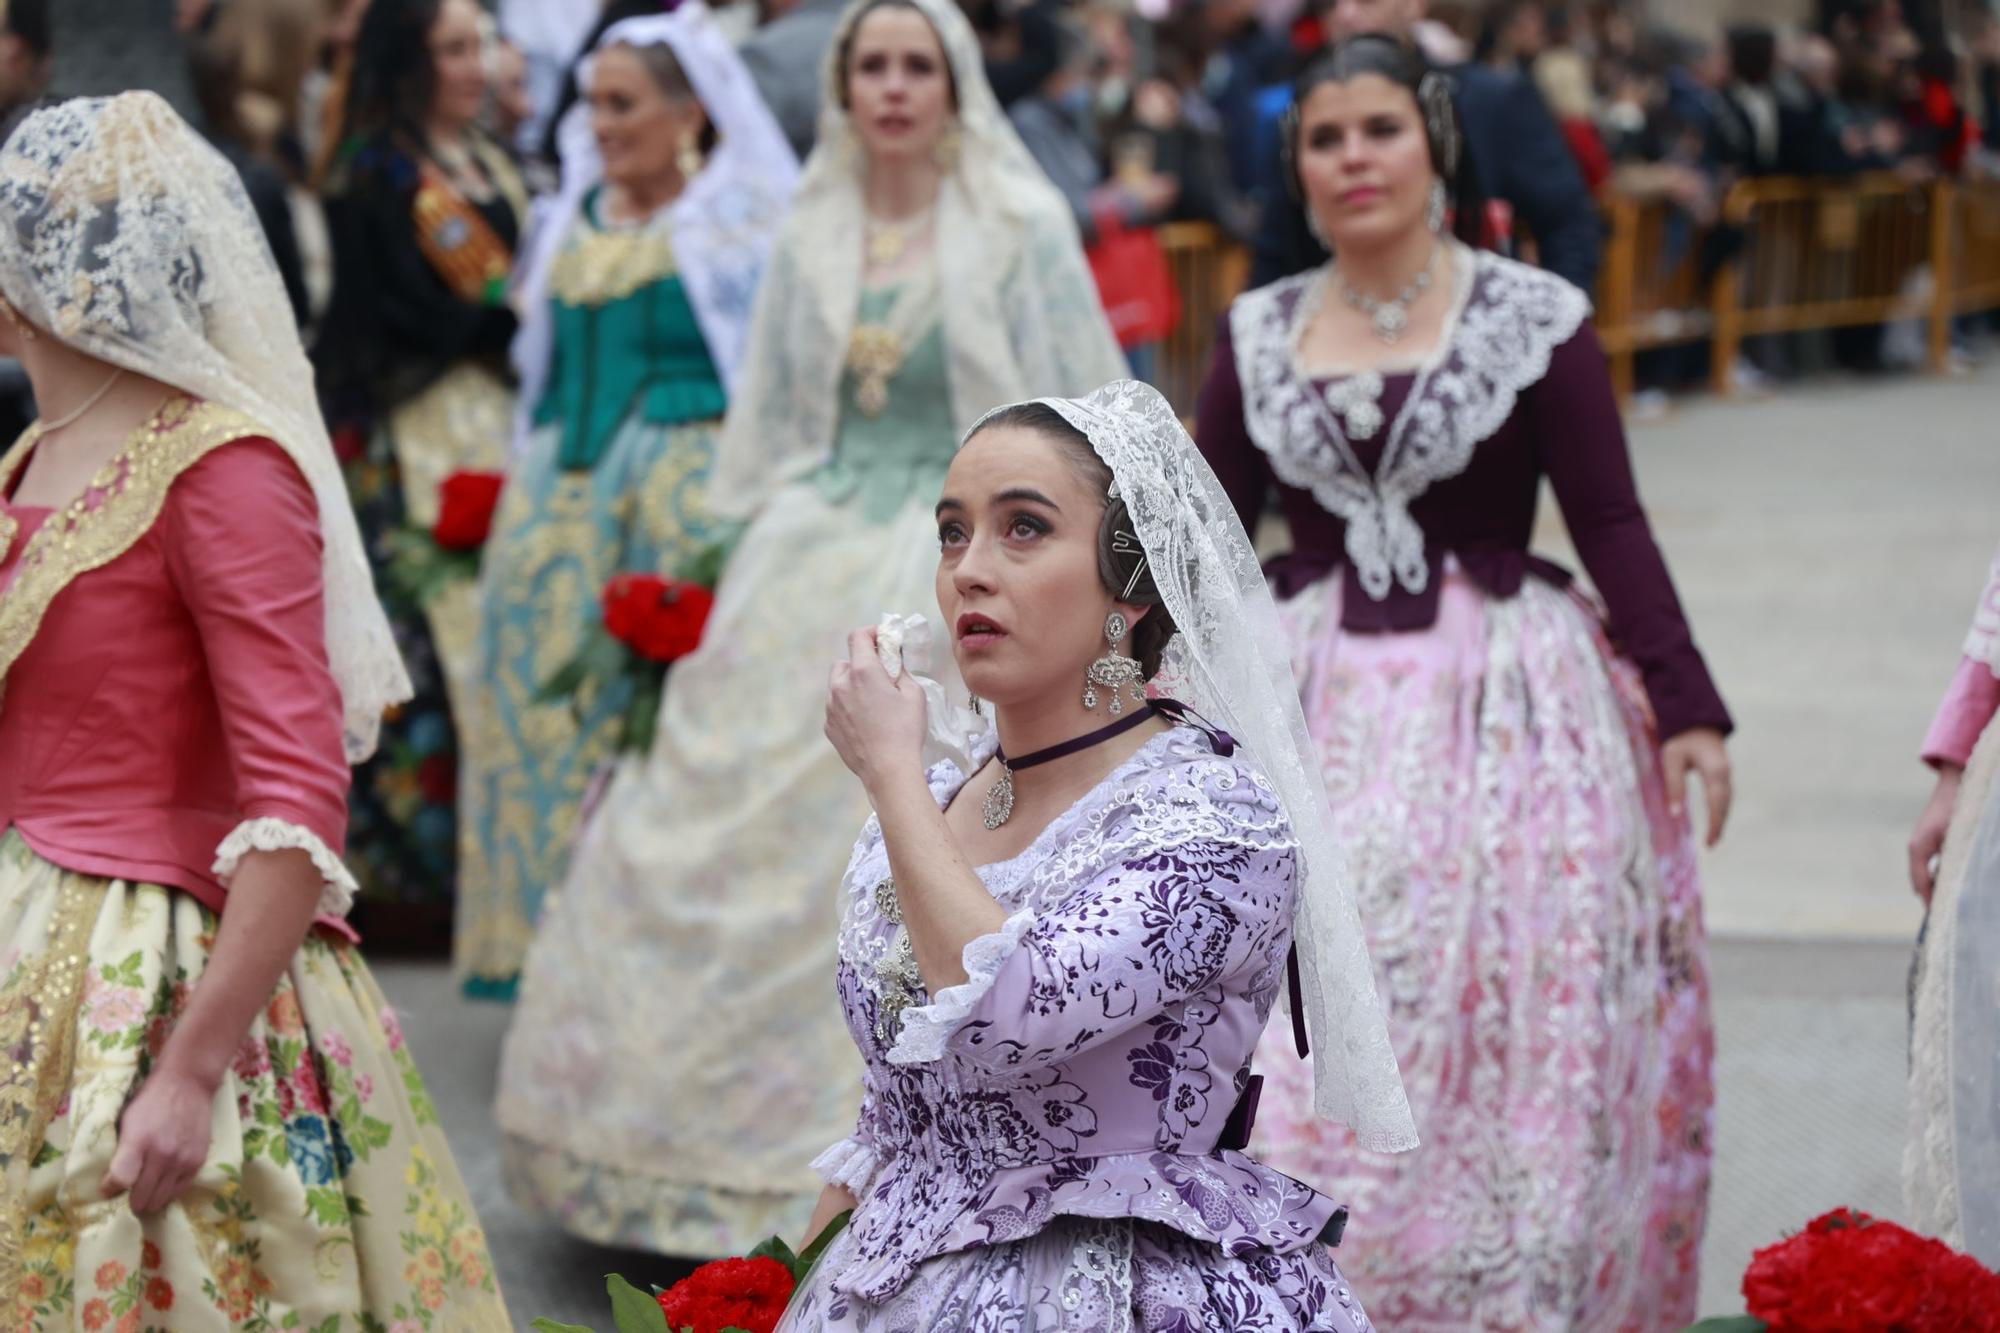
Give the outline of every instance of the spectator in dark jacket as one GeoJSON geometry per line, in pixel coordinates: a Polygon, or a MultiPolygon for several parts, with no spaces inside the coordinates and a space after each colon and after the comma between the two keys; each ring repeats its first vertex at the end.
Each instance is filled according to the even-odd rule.
{"type": "MultiPolygon", "coordinates": [[[[1601,238],[1597,211],[1569,147],[1534,84],[1520,76],[1468,62],[1442,71],[1449,79],[1465,143],[1468,186],[1457,193],[1505,202],[1517,223],[1534,237],[1540,265],[1590,292],[1599,266],[1601,238]]],[[[1252,271],[1251,285],[1262,285],[1324,262],[1326,251],[1310,236],[1303,209],[1282,185],[1282,166],[1276,151],[1281,135],[1268,134],[1262,198],[1266,200],[1252,271]]],[[[1425,0],[1336,0],[1327,18],[1333,41],[1362,32],[1389,32],[1409,37],[1425,14],[1425,0]]]]}

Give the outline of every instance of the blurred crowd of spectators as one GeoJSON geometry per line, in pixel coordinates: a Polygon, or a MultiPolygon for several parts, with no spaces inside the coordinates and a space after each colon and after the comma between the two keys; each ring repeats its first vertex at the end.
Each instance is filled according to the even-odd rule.
{"type": "MultiPolygon", "coordinates": [[[[1033,154],[1071,203],[1104,284],[1148,286],[1146,256],[1131,247],[1164,222],[1199,221],[1256,248],[1258,281],[1317,259],[1286,196],[1276,145],[1290,77],[1330,40],[1359,29],[1404,31],[1451,75],[1481,197],[1500,245],[1515,226],[1534,237],[1541,262],[1589,288],[1597,271],[1597,199],[1608,191],[1669,200],[1698,223],[1712,218],[1729,184],[1742,177],[1892,171],[1912,180],[2000,167],[2000,27],[1988,0],[1821,0],[1810,24],[1788,29],[1747,22],[1704,37],[1670,26],[1679,5],[1607,0],[963,0],[985,45],[990,79],[1033,154]]],[[[237,164],[265,223],[303,324],[323,308],[330,280],[313,190],[330,147],[323,124],[367,0],[7,0],[0,23],[0,116],[15,117],[43,96],[150,86],[180,104],[237,164]]],[[[608,20],[667,7],[661,0],[491,0],[490,129],[551,181],[552,119],[575,93],[565,82],[574,51],[608,20]]],[[[819,72],[843,0],[712,0],[800,152],[811,148],[819,72]]]]}

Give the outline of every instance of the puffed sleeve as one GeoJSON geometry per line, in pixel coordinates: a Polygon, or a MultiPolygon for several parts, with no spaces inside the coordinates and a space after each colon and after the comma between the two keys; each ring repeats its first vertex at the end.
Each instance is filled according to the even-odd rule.
{"type": "Polygon", "coordinates": [[[338,917],[348,908],[356,885],[337,854],[345,842],[348,775],[342,744],[342,704],[326,654],[322,551],[317,500],[298,468],[276,443],[259,437],[222,446],[189,469],[172,488],[164,518],[169,574],[198,628],[234,775],[241,822],[218,848],[213,873],[226,885],[250,850],[306,850],[325,881],[320,913],[338,917]]]}
{"type": "Polygon", "coordinates": [[[890,1063],[919,1064],[949,1056],[990,1072],[1043,1067],[1063,1061],[1249,971],[1282,968],[1289,941],[1297,856],[1289,841],[1265,850],[1225,840],[1198,840],[1125,857],[1045,914],[1019,911],[996,933],[968,943],[963,955],[969,981],[941,992],[926,1006],[905,1011],[890,1063]]]}
{"type": "Polygon", "coordinates": [[[1606,606],[1612,638],[1641,670],[1662,740],[1701,726],[1729,733],[1733,723],[1695,641],[1638,495],[1630,455],[1601,345],[1588,322],[1552,353],[1547,375],[1532,388],[1530,400],[1545,467],[1576,550],[1606,606]]]}

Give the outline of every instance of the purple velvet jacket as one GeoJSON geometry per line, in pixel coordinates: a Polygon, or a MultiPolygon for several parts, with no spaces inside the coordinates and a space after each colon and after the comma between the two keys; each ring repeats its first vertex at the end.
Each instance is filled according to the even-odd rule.
{"type": "Polygon", "coordinates": [[[1288,279],[1239,297],[1223,325],[1198,410],[1196,439],[1250,531],[1274,486],[1295,546],[1266,566],[1276,596],[1287,598],[1339,569],[1343,628],[1356,632],[1417,631],[1434,624],[1447,554],[1491,596],[1511,597],[1530,573],[1563,584],[1569,574],[1529,551],[1540,480],[1548,476],[1578,554],[1605,603],[1612,641],[1642,672],[1662,738],[1704,725],[1728,732],[1732,721],[1698,650],[1638,497],[1619,413],[1583,297],[1560,279],[1492,255],[1468,256],[1448,340],[1425,366],[1407,372],[1307,380],[1295,370],[1296,337],[1318,295],[1319,273],[1288,279]]]}

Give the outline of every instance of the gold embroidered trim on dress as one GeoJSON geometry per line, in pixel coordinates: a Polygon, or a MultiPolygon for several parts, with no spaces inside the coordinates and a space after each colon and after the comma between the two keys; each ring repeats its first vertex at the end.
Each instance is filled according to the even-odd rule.
{"type": "MultiPolygon", "coordinates": [[[[132,548],[154,526],[174,480],[215,448],[246,437],[270,435],[269,429],[231,408],[176,393],[135,431],[122,449],[92,479],[82,495],[48,517],[24,546],[15,578],[0,596],[0,689],[12,665],[33,640],[53,599],[78,576],[106,565],[132,548]]],[[[41,434],[37,426],[29,428],[0,462],[0,488],[4,486],[41,434]]]]}
{"type": "Polygon", "coordinates": [[[107,882],[58,871],[57,904],[49,921],[41,950],[22,959],[12,976],[0,979],[0,1312],[13,1316],[22,1272],[28,1179],[50,1123],[70,1091],[72,1051],[88,965],[91,928],[101,910],[108,887],[107,882]]]}
{"type": "Polygon", "coordinates": [[[674,251],[664,226],[653,224],[633,230],[601,230],[584,219],[550,267],[549,291],[556,300],[573,307],[599,307],[626,298],[678,272],[674,251]]]}

